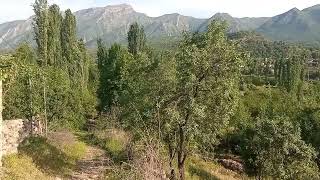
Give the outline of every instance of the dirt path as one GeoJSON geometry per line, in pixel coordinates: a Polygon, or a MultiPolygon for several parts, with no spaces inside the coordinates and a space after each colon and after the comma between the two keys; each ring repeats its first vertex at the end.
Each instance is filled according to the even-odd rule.
{"type": "Polygon", "coordinates": [[[109,164],[110,160],[106,155],[104,151],[98,148],[89,146],[86,154],[85,157],[77,162],[75,171],[72,174],[70,179],[75,180],[98,180],[103,179],[103,176],[106,169],[109,164]]]}

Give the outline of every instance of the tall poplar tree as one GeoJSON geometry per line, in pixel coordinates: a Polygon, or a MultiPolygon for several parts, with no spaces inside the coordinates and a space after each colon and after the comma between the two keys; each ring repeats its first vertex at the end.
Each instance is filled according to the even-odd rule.
{"type": "Polygon", "coordinates": [[[146,45],[146,36],[143,27],[140,27],[138,23],[132,23],[134,24],[130,25],[130,28],[128,32],[128,48],[129,52],[135,56],[136,56],[138,52],[144,50],[146,45]]]}
{"type": "MultiPolygon", "coordinates": [[[[72,63],[74,60],[74,53],[77,47],[76,27],[76,19],[74,15],[72,13],[70,9],[69,9],[65,11],[65,16],[62,22],[61,35],[61,43],[62,47],[63,57],[66,62],[64,63],[72,63]]],[[[69,73],[73,70],[69,69],[69,73]]]]}
{"type": "Polygon", "coordinates": [[[62,15],[61,15],[59,6],[58,6],[54,4],[49,7],[48,20],[49,18],[48,38],[48,64],[51,65],[57,66],[61,65],[62,56],[61,47],[61,31],[62,15]]]}
{"type": "Polygon", "coordinates": [[[48,18],[48,5],[47,0],[36,0],[34,4],[33,3],[34,14],[35,12],[34,22],[33,26],[35,34],[35,39],[37,44],[38,50],[39,60],[38,60],[40,65],[42,66],[46,66],[48,62],[48,29],[49,25],[48,18]]]}

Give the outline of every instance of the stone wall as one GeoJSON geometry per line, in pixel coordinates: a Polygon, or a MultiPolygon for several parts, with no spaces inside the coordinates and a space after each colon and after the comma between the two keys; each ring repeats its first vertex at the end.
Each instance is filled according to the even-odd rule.
{"type": "Polygon", "coordinates": [[[3,137],[3,154],[6,155],[4,154],[16,153],[19,145],[24,139],[32,134],[39,134],[41,130],[39,127],[40,127],[38,123],[33,123],[31,127],[31,125],[30,121],[21,119],[17,119],[15,120],[4,120],[3,123],[3,131],[2,129],[3,137]]]}

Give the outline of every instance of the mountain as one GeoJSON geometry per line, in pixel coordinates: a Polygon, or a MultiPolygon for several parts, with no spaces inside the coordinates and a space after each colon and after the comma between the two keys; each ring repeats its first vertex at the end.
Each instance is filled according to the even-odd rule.
{"type": "MultiPolygon", "coordinates": [[[[86,9],[75,12],[76,20],[77,18],[78,37],[84,39],[86,43],[89,47],[94,47],[98,37],[103,39],[108,45],[114,42],[125,43],[126,39],[126,34],[131,23],[137,22],[144,26],[147,37],[150,41],[169,40],[171,41],[178,38],[183,31],[205,31],[209,23],[215,19],[225,20],[229,25],[229,32],[248,31],[257,31],[271,39],[294,41],[307,41],[309,42],[320,41],[320,4],[301,11],[295,8],[287,12],[273,17],[249,18],[236,18],[226,13],[218,13],[208,19],[200,19],[188,16],[184,16],[179,14],[168,14],[157,17],[150,17],[145,14],[135,11],[129,4],[111,5],[110,6],[86,9]]],[[[0,49],[10,49],[15,47],[22,42],[30,42],[34,44],[32,26],[32,22],[33,16],[28,19],[16,21],[0,24],[0,49]]]]}
{"type": "Polygon", "coordinates": [[[296,8],[291,9],[287,12],[271,18],[265,23],[256,30],[261,33],[267,37],[274,40],[296,41],[307,42],[320,42],[320,5],[318,5],[302,10],[302,11],[296,8]]]}
{"type": "Polygon", "coordinates": [[[183,30],[189,31],[193,31],[197,29],[205,20],[184,16],[177,14],[169,14],[158,17],[153,18],[146,15],[142,13],[137,12],[130,6],[126,4],[121,4],[123,5],[109,6],[102,8],[93,8],[79,11],[75,13],[78,25],[78,36],[82,38],[86,41],[89,46],[96,44],[97,37],[101,37],[105,42],[109,43],[118,42],[122,42],[126,41],[126,34],[129,28],[130,24],[137,22],[144,26],[147,37],[150,39],[162,37],[177,37],[183,30]]]}
{"type": "Polygon", "coordinates": [[[32,18],[30,18],[26,20],[21,20],[0,24],[0,49],[11,49],[15,47],[20,43],[24,41],[30,41],[33,39],[32,22],[32,18]]]}
{"type": "Polygon", "coordinates": [[[268,20],[270,18],[265,17],[257,18],[247,18],[249,17],[241,18],[235,18],[230,15],[226,13],[217,13],[206,21],[206,22],[199,27],[200,32],[201,31],[205,31],[212,20],[222,20],[227,22],[229,26],[229,32],[232,33],[236,32],[241,31],[255,30],[268,20]]]}

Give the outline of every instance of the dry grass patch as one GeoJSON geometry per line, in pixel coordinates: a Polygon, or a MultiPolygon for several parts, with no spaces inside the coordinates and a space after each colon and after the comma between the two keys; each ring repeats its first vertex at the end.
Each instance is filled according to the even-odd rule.
{"type": "Polygon", "coordinates": [[[235,180],[250,179],[244,175],[239,174],[233,171],[226,169],[217,163],[216,163],[212,161],[207,161],[199,157],[193,156],[194,157],[190,157],[187,163],[187,170],[186,175],[187,179],[194,180],[199,180],[203,179],[210,180],[235,180]]]}

